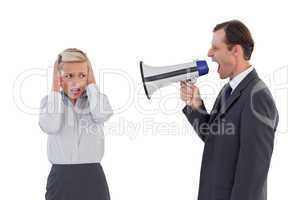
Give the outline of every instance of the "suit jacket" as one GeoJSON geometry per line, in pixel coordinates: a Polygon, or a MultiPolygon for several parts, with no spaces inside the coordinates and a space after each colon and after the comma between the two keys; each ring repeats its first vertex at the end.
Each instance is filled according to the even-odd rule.
{"type": "Polygon", "coordinates": [[[240,83],[226,101],[224,97],[225,87],[220,91],[210,114],[207,111],[203,103],[199,109],[195,110],[187,106],[182,110],[198,135],[205,143],[201,167],[198,200],[267,200],[267,176],[270,164],[274,141],[274,134],[276,130],[279,118],[277,110],[273,99],[268,88],[260,79],[254,68],[240,83]]]}

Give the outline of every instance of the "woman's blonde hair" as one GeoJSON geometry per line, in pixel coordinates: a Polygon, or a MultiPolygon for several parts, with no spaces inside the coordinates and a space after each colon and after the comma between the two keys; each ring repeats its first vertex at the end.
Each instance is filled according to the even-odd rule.
{"type": "Polygon", "coordinates": [[[88,67],[92,67],[91,66],[89,59],[86,54],[82,50],[75,48],[67,48],[59,54],[56,62],[58,65],[59,72],[63,72],[62,63],[79,63],[86,62],[88,65],[88,67]]]}

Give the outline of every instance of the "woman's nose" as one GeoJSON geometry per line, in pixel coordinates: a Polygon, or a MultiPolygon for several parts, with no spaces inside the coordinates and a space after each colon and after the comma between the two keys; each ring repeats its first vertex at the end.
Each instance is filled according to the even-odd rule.
{"type": "Polygon", "coordinates": [[[72,87],[76,87],[80,85],[79,84],[78,81],[74,80],[70,82],[72,83],[70,84],[72,87]]]}

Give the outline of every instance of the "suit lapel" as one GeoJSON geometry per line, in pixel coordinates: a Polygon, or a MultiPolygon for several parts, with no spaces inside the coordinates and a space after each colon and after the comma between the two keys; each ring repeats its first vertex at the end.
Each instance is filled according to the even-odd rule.
{"type": "Polygon", "coordinates": [[[225,99],[224,94],[222,97],[222,101],[225,103],[221,103],[220,115],[221,115],[225,114],[228,109],[235,103],[240,96],[241,95],[241,91],[234,91],[227,100],[226,102],[225,99]]]}
{"type": "MultiPolygon", "coordinates": [[[[226,113],[234,104],[238,100],[241,95],[243,90],[246,89],[247,85],[255,79],[258,79],[258,76],[255,69],[249,73],[240,83],[227,100],[227,104],[223,102],[225,102],[225,89],[227,85],[225,84],[223,88],[221,90],[214,104],[213,108],[211,112],[211,116],[209,122],[210,125],[215,119],[220,117],[226,113]]],[[[205,142],[206,142],[211,139],[212,134],[209,134],[205,142]]]]}
{"type": "Polygon", "coordinates": [[[224,92],[224,88],[226,87],[226,85],[224,86],[223,87],[219,93],[214,104],[210,114],[211,115],[210,118],[209,123],[213,121],[219,113],[220,108],[221,104],[222,97],[224,92]]]}
{"type": "Polygon", "coordinates": [[[242,93],[243,90],[246,89],[246,88],[251,81],[258,78],[258,76],[255,69],[249,73],[240,83],[237,87],[225,102],[225,94],[224,96],[225,89],[224,91],[225,86],[224,86],[219,95],[216,101],[216,103],[218,103],[216,107],[218,107],[219,108],[217,112],[213,115],[212,114],[213,119],[210,120],[212,121],[219,115],[221,116],[225,114],[234,104],[238,99],[242,93]]]}

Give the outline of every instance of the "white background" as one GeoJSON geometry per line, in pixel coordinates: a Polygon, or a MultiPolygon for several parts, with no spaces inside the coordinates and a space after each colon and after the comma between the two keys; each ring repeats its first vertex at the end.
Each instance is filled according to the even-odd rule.
{"type": "MultiPolygon", "coordinates": [[[[152,101],[147,100],[142,90],[138,63],[141,59],[147,64],[159,66],[189,62],[197,58],[209,60],[206,56],[211,40],[213,27],[218,23],[232,19],[238,19],[244,22],[252,32],[255,42],[255,48],[252,61],[262,79],[266,82],[274,96],[280,115],[280,119],[268,181],[269,200],[295,199],[299,198],[299,132],[296,128],[297,122],[299,84],[297,79],[299,71],[299,24],[296,19],[300,17],[295,1],[208,1],[192,0],[178,1],[174,0],[80,1],[57,1],[12,0],[0,2],[0,51],[1,83],[0,194],[0,199],[10,199],[39,200],[44,199],[46,181],[50,168],[46,153],[46,136],[38,127],[38,110],[40,99],[50,91],[51,77],[51,67],[59,52],[66,48],[73,47],[81,48],[89,55],[97,78],[97,82],[102,91],[107,94],[115,110],[115,114],[107,124],[105,130],[106,138],[105,153],[102,164],[106,174],[111,194],[112,200],[130,199],[134,200],[149,199],[196,199],[197,197],[203,143],[194,132],[181,112],[184,105],[179,99],[178,83],[165,88],[155,94],[152,101]],[[168,95],[168,100],[159,95],[168,95]]],[[[201,77],[197,83],[209,110],[219,90],[226,81],[219,80],[215,64],[209,62],[210,72],[206,77],[201,77]]]]}

